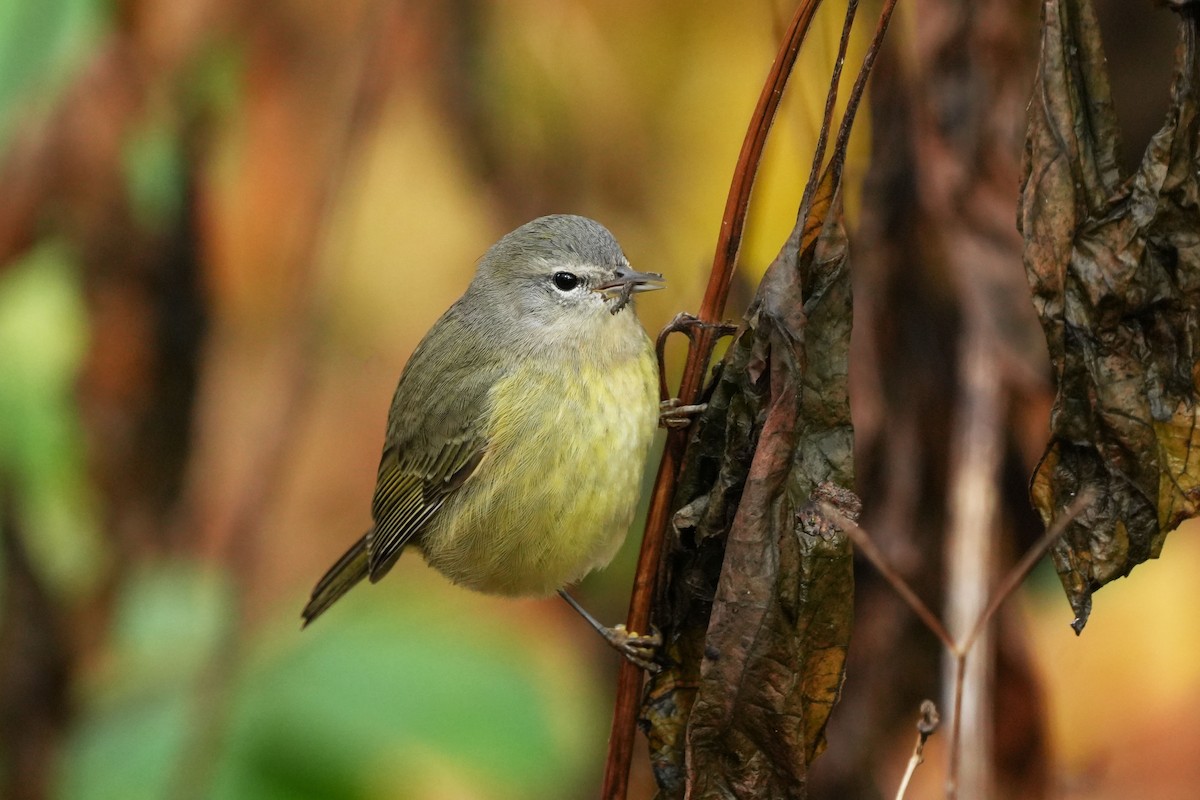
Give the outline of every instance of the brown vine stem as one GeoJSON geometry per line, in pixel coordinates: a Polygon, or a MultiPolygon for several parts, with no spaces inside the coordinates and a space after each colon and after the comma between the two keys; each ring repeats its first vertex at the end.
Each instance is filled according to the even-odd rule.
{"type": "MultiPolygon", "coordinates": [[[[793,65],[821,0],[803,0],[796,10],[762,90],[739,155],[725,209],[709,279],[686,360],[678,395],[682,404],[693,405],[699,396],[717,335],[714,325],[723,315],[745,227],[751,191],[768,134],[793,65]]],[[[655,586],[672,496],[687,437],[687,429],[670,429],[654,484],[625,627],[634,632],[648,629],[651,600],[655,586]]],[[[620,670],[601,796],[604,800],[625,800],[642,683],[641,669],[623,660],[620,670]]]]}

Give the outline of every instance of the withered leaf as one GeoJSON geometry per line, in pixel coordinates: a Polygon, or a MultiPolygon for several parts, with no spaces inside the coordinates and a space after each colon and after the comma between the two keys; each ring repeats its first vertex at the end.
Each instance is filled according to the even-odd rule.
{"type": "Polygon", "coordinates": [[[1032,497],[1047,525],[1085,487],[1095,487],[1100,499],[1071,526],[1052,554],[1074,612],[1077,632],[1087,623],[1093,591],[1159,553],[1166,533],[1196,512],[1200,493],[1200,440],[1196,385],[1200,339],[1200,184],[1200,114],[1196,105],[1200,68],[1196,47],[1196,14],[1180,15],[1182,35],[1167,121],[1150,143],[1135,174],[1124,179],[1119,175],[1116,125],[1096,20],[1089,0],[1046,0],[1038,80],[1030,107],[1020,221],[1025,243],[1025,266],[1058,379],[1050,442],[1032,481],[1032,497]]]}
{"type": "Polygon", "coordinates": [[[726,355],[706,412],[697,424],[682,471],[664,591],[659,603],[657,624],[667,634],[672,665],[650,681],[642,718],[662,796],[694,798],[804,797],[808,765],[824,746],[823,729],[840,690],[853,610],[853,581],[850,548],[843,534],[816,521],[810,498],[819,485],[852,486],[852,435],[846,382],[851,303],[840,195],[827,175],[809,213],[802,214],[792,238],[766,274],[740,334],[726,355]]]}

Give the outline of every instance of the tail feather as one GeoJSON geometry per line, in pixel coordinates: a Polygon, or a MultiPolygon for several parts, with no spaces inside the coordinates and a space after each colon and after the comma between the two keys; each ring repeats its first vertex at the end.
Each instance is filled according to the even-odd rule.
{"type": "Polygon", "coordinates": [[[303,623],[302,627],[306,627],[348,591],[368,575],[368,561],[366,549],[366,536],[357,542],[330,568],[313,589],[311,598],[302,613],[303,623]]]}

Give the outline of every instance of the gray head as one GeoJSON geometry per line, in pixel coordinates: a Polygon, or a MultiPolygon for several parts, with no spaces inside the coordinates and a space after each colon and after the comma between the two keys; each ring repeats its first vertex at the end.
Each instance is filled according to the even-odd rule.
{"type": "Polygon", "coordinates": [[[571,215],[552,215],[536,219],[507,234],[488,250],[480,262],[468,295],[512,313],[518,318],[543,325],[576,324],[582,318],[595,319],[614,316],[629,304],[631,293],[661,288],[663,283],[660,275],[634,271],[613,235],[603,225],[586,217],[571,215]]]}

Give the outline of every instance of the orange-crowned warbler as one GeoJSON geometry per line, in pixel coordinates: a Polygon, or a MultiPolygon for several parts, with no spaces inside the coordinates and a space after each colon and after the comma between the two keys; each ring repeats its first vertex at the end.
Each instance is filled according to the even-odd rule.
{"type": "Polygon", "coordinates": [[[372,506],[373,526],[334,564],[316,586],[302,616],[307,625],[361,580],[379,581],[408,546],[420,550],[427,562],[454,582],[479,591],[506,595],[543,596],[559,592],[619,649],[636,662],[647,666],[655,638],[602,627],[562,590],[613,558],[630,524],[638,498],[647,451],[656,428],[659,405],[655,350],[632,309],[632,294],[663,287],[661,275],[634,271],[611,233],[599,223],[581,216],[555,215],[533,220],[500,239],[484,255],[466,292],[437,321],[414,352],[400,378],[390,410],[372,506]]]}

